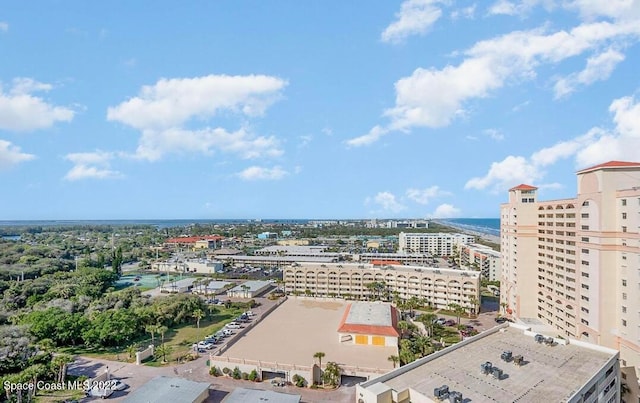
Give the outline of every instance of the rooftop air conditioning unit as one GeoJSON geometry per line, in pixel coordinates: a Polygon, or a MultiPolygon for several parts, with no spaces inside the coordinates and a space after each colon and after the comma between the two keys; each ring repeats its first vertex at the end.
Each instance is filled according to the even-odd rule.
{"type": "Polygon", "coordinates": [[[536,334],[534,337],[535,341],[539,343],[543,343],[545,341],[545,337],[544,336],[540,334],[536,334]]]}
{"type": "Polygon", "coordinates": [[[500,380],[501,380],[503,375],[503,371],[500,369],[496,367],[493,367],[492,371],[492,375],[495,379],[500,380]]]}
{"type": "Polygon", "coordinates": [[[516,355],[513,359],[513,361],[516,366],[520,366],[524,364],[524,359],[522,355],[516,355]]]}
{"type": "Polygon", "coordinates": [[[434,388],[434,396],[439,400],[443,400],[449,397],[449,387],[446,385],[444,385],[438,388],[434,388]]]}
{"type": "Polygon", "coordinates": [[[452,403],[462,403],[463,401],[463,397],[461,392],[453,391],[449,393],[449,402],[452,403]]]}
{"type": "Polygon", "coordinates": [[[492,369],[493,368],[492,363],[488,361],[482,364],[481,365],[481,372],[485,375],[487,375],[491,373],[492,369]]]}
{"type": "Polygon", "coordinates": [[[501,359],[506,362],[507,362],[511,361],[512,357],[512,352],[510,351],[504,351],[501,355],[501,359]]]}

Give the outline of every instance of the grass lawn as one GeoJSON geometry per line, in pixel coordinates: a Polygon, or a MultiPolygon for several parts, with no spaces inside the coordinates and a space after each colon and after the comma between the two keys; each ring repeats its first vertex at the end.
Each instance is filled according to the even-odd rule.
{"type": "MultiPolygon", "coordinates": [[[[201,320],[199,330],[196,326],[195,321],[181,325],[177,328],[169,330],[164,336],[164,343],[171,348],[172,352],[167,358],[169,362],[175,363],[178,358],[192,351],[191,346],[195,343],[216,332],[241,314],[245,310],[238,308],[226,308],[220,305],[219,312],[209,318],[206,317],[201,320]]],[[[129,359],[126,346],[121,347],[99,348],[87,348],[83,346],[69,347],[60,350],[60,352],[76,355],[112,360],[133,362],[135,360],[129,359]]],[[[143,348],[151,344],[151,338],[147,337],[133,342],[141,348],[143,348]]],[[[147,361],[144,365],[159,366],[162,364],[155,361],[147,361]]],[[[155,340],[156,346],[160,344],[159,336],[156,335],[155,340]]]]}

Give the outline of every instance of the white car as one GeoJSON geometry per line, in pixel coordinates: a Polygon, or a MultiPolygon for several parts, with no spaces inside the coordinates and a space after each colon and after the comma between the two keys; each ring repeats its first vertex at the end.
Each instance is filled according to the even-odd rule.
{"type": "Polygon", "coordinates": [[[226,328],[231,329],[241,329],[241,325],[235,322],[232,322],[228,324],[227,323],[226,328]]]}
{"type": "Polygon", "coordinates": [[[198,348],[203,348],[208,350],[213,348],[215,346],[211,343],[205,342],[200,342],[197,344],[198,348]]]}
{"type": "Polygon", "coordinates": [[[122,380],[117,379],[113,379],[111,380],[112,382],[111,389],[117,391],[121,391],[127,388],[129,386],[121,381],[122,380]]]}
{"type": "Polygon", "coordinates": [[[110,388],[105,389],[99,388],[96,386],[86,392],[88,397],[99,397],[103,399],[105,399],[110,396],[114,393],[114,390],[110,388]]]}
{"type": "Polygon", "coordinates": [[[231,330],[229,329],[225,329],[224,328],[223,333],[225,336],[230,336],[234,334],[235,333],[231,330]]]}
{"type": "Polygon", "coordinates": [[[256,316],[256,314],[251,311],[247,311],[246,313],[245,311],[245,315],[250,316],[248,317],[256,316]]]}

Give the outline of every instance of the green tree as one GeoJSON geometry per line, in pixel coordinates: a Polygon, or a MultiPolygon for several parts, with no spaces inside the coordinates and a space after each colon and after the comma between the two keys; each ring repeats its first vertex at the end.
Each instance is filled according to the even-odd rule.
{"type": "Polygon", "coordinates": [[[392,355],[388,357],[387,360],[393,363],[393,368],[397,368],[396,367],[399,361],[399,357],[395,355],[392,355]]]}
{"type": "Polygon", "coordinates": [[[166,364],[168,355],[169,357],[173,350],[171,346],[163,344],[157,347],[156,347],[154,351],[154,355],[157,359],[162,358],[162,362],[166,364]]]}
{"type": "Polygon", "coordinates": [[[461,316],[465,311],[463,307],[458,304],[454,303],[450,303],[448,306],[451,311],[456,315],[458,325],[460,324],[460,320],[461,316]]]}
{"type": "Polygon", "coordinates": [[[126,349],[129,359],[131,359],[135,358],[136,353],[138,349],[136,344],[130,344],[126,349]]]}
{"type": "Polygon", "coordinates": [[[68,354],[60,354],[54,356],[51,362],[51,367],[53,371],[57,373],[56,380],[57,383],[65,383],[66,376],[67,372],[67,368],[68,364],[75,361],[74,357],[68,354]]]}
{"type": "Polygon", "coordinates": [[[200,325],[200,320],[204,317],[204,313],[201,309],[195,309],[192,315],[196,319],[196,323],[198,330],[200,325]]]}
{"type": "Polygon", "coordinates": [[[113,253],[112,258],[112,271],[118,275],[118,277],[122,276],[123,253],[122,248],[120,245],[113,253]]]}
{"type": "Polygon", "coordinates": [[[339,386],[340,377],[342,370],[336,362],[330,361],[326,363],[325,369],[322,375],[323,382],[332,386],[339,386]]]}
{"type": "Polygon", "coordinates": [[[313,358],[314,358],[318,359],[319,365],[319,367],[322,371],[322,358],[326,357],[324,352],[316,352],[315,354],[314,352],[313,358]]]}

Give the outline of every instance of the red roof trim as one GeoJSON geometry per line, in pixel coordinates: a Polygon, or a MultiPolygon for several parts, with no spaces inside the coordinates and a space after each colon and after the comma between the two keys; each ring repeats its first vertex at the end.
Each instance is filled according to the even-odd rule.
{"type": "Polygon", "coordinates": [[[398,261],[392,260],[373,260],[372,259],[371,264],[376,265],[402,265],[402,263],[398,261]]]}
{"type": "Polygon", "coordinates": [[[578,173],[582,173],[590,171],[595,170],[606,168],[613,168],[636,167],[640,167],[640,163],[635,162],[615,161],[610,161],[580,170],[578,173]]]}
{"type": "Polygon", "coordinates": [[[389,306],[392,317],[392,325],[390,326],[362,325],[364,324],[349,324],[345,323],[351,308],[353,304],[349,304],[345,310],[338,329],[338,333],[353,333],[360,334],[377,335],[399,337],[400,333],[396,329],[398,316],[396,308],[392,306],[389,306]]]}
{"type": "Polygon", "coordinates": [[[534,190],[538,189],[537,187],[525,184],[521,184],[519,185],[514,187],[509,190],[534,190]]]}

